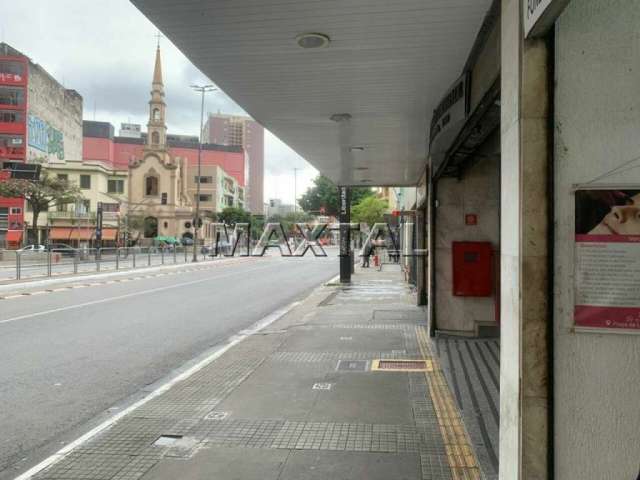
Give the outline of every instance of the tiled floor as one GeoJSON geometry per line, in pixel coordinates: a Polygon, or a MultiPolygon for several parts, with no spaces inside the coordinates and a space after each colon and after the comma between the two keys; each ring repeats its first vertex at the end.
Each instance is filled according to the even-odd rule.
{"type": "MultiPolygon", "coordinates": [[[[287,479],[410,479],[415,480],[480,479],[479,462],[486,456],[482,443],[472,448],[470,438],[456,404],[467,408],[467,396],[474,406],[473,380],[464,384],[475,368],[486,369],[480,356],[469,356],[466,344],[428,342],[424,311],[419,307],[398,273],[388,269],[382,272],[371,270],[355,277],[359,282],[348,288],[326,287],[318,290],[293,311],[255,335],[249,337],[216,360],[141,407],[36,477],[40,479],[121,479],[287,479]],[[429,370],[421,372],[372,371],[371,362],[384,358],[428,360],[429,370]],[[437,358],[452,359],[449,386],[437,358]],[[165,445],[155,444],[162,435],[174,438],[165,445]]],[[[492,362],[487,344],[480,344],[481,352],[492,362]]],[[[471,343],[471,353],[479,347],[471,343]]]]}

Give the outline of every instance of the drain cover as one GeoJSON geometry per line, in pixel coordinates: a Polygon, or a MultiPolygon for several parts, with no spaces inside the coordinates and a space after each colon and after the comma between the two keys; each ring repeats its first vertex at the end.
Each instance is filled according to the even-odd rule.
{"type": "Polygon", "coordinates": [[[181,435],[162,435],[152,444],[155,446],[170,446],[172,445],[179,440],[183,438],[183,436],[181,435]]]}
{"type": "Polygon", "coordinates": [[[432,371],[432,362],[429,360],[405,360],[394,359],[390,360],[373,360],[371,370],[378,371],[414,372],[419,371],[432,371]]]}
{"type": "Polygon", "coordinates": [[[364,372],[368,370],[368,361],[364,360],[339,360],[336,370],[341,371],[364,372]]]}

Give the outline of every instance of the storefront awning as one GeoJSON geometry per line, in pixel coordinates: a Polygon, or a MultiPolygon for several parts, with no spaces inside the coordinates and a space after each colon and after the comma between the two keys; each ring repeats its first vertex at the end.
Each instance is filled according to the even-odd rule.
{"type": "MultiPolygon", "coordinates": [[[[54,227],[50,230],[49,237],[52,240],[67,241],[89,241],[95,238],[95,229],[93,228],[54,227]]],[[[114,241],[117,237],[118,229],[112,228],[103,228],[102,235],[102,241],[114,241]]]]}
{"type": "Polygon", "coordinates": [[[22,238],[23,232],[20,230],[8,230],[6,236],[6,241],[9,242],[20,242],[22,238]]]}
{"type": "Polygon", "coordinates": [[[115,241],[117,237],[118,231],[118,230],[114,228],[112,229],[107,229],[103,228],[102,235],[102,240],[105,241],[115,241]]]}

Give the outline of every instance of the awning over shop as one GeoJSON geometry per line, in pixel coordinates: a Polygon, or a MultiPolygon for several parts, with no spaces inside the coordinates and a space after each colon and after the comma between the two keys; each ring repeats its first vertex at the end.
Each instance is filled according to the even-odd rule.
{"type": "MultiPolygon", "coordinates": [[[[67,241],[89,241],[95,238],[95,229],[93,228],[54,227],[50,230],[49,237],[52,240],[67,241]]],[[[102,235],[102,241],[116,241],[118,229],[112,228],[103,228],[102,235]]]]}
{"type": "Polygon", "coordinates": [[[49,233],[49,238],[53,240],[64,240],[68,241],[75,240],[91,240],[94,235],[95,230],[91,228],[77,228],[67,227],[65,228],[57,227],[51,229],[49,233]]]}
{"type": "Polygon", "coordinates": [[[8,230],[5,238],[7,242],[20,242],[22,238],[23,232],[20,230],[8,230]]]}
{"type": "Polygon", "coordinates": [[[103,228],[102,235],[102,240],[105,241],[115,241],[117,237],[118,231],[118,229],[113,228],[109,228],[107,229],[103,228]]]}

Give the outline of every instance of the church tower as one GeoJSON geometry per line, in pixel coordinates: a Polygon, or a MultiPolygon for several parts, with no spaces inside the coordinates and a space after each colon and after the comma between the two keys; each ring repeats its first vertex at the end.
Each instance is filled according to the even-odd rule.
{"type": "Polygon", "coordinates": [[[164,90],[160,52],[159,44],[156,51],[155,65],[152,84],[151,97],[149,104],[149,113],[147,144],[147,149],[160,150],[167,150],[166,137],[167,128],[166,125],[166,105],[164,99],[165,95],[164,90]]]}

